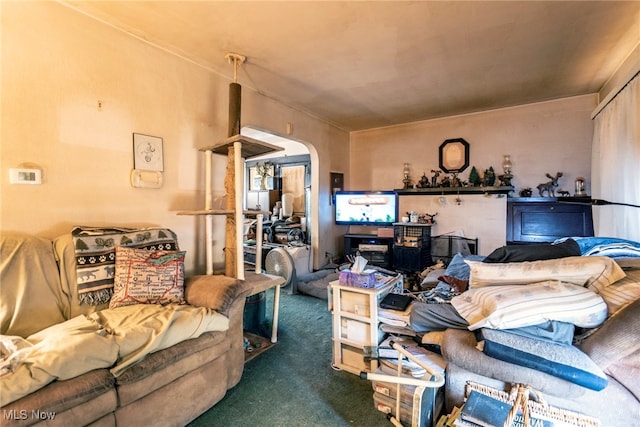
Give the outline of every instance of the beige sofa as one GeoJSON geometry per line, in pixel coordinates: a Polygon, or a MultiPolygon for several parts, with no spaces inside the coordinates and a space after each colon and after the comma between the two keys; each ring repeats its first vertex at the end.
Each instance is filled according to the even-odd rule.
{"type": "MultiPolygon", "coordinates": [[[[192,318],[189,309],[215,319],[219,324],[218,330],[194,333],[185,340],[174,338],[182,324],[176,321],[168,326],[173,339],[165,347],[157,346],[138,360],[131,360],[119,369],[118,364],[123,362],[122,354],[129,343],[117,331],[105,334],[103,328],[90,336],[100,345],[105,344],[105,350],[91,356],[79,357],[75,349],[53,359],[56,364],[64,364],[69,355],[71,368],[78,368],[90,358],[100,359],[101,367],[67,379],[55,378],[50,382],[51,373],[20,365],[13,371],[0,377],[0,386],[4,389],[26,387],[11,380],[22,369],[30,369],[29,376],[37,378],[42,377],[47,384],[11,402],[1,401],[2,426],[52,425],[71,426],[91,425],[100,426],[181,426],[194,419],[221,400],[228,390],[239,382],[244,366],[243,331],[242,321],[245,299],[256,282],[281,279],[264,275],[251,275],[244,281],[218,276],[198,276],[185,278],[185,297],[188,305],[155,306],[172,314],[174,310],[188,320],[192,318]],[[118,358],[112,365],[107,356],[113,347],[113,341],[118,342],[115,348],[118,358]]],[[[2,284],[0,304],[0,333],[4,336],[38,337],[38,331],[64,330],[65,325],[108,318],[112,310],[105,306],[88,306],[79,304],[75,290],[74,247],[70,236],[63,236],[52,241],[32,236],[3,234],[0,238],[0,280],[2,284]]],[[[139,325],[131,325],[136,332],[139,325]]]]}

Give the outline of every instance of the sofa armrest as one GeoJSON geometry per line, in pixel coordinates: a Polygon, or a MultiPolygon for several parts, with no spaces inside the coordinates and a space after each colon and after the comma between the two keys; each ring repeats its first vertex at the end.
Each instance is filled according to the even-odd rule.
{"type": "Polygon", "coordinates": [[[586,390],[580,386],[539,371],[499,360],[486,355],[476,347],[478,343],[474,333],[466,330],[447,329],[443,337],[442,350],[443,355],[448,362],[476,374],[509,383],[524,383],[543,393],[559,396],[568,396],[575,397],[582,396],[586,390]]]}
{"type": "Polygon", "coordinates": [[[249,294],[249,290],[237,279],[221,275],[197,275],[185,279],[185,300],[193,306],[209,308],[229,317],[230,310],[234,302],[240,299],[244,299],[249,294]]]}
{"type": "Polygon", "coordinates": [[[230,348],[227,358],[227,388],[233,387],[240,381],[244,367],[243,320],[246,297],[251,293],[252,288],[247,286],[244,282],[237,279],[221,275],[198,275],[185,279],[185,299],[190,305],[205,307],[215,310],[229,318],[229,328],[226,333],[230,348]]]}

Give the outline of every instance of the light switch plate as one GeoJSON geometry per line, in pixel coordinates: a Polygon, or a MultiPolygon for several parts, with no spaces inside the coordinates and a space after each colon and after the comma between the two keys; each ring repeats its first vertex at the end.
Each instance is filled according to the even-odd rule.
{"type": "Polygon", "coordinates": [[[40,169],[20,168],[9,168],[9,180],[10,184],[26,184],[37,185],[42,184],[42,172],[40,169]]]}

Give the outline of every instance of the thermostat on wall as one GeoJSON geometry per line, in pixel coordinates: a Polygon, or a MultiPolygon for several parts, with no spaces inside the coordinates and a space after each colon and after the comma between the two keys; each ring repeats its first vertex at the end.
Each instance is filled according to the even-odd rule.
{"type": "Polygon", "coordinates": [[[10,184],[42,184],[42,172],[40,169],[22,168],[9,168],[10,184]]]}
{"type": "Polygon", "coordinates": [[[158,171],[132,169],[130,177],[132,187],[141,188],[158,188],[162,187],[163,181],[163,177],[162,172],[158,171]]]}

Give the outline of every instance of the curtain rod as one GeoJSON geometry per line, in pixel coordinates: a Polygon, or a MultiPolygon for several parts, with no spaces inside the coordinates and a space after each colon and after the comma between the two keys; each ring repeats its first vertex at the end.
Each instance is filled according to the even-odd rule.
{"type": "Polygon", "coordinates": [[[625,84],[620,87],[620,89],[615,92],[611,92],[602,102],[601,101],[594,111],[591,116],[592,120],[596,118],[608,105],[611,102],[616,98],[618,94],[624,90],[634,79],[640,75],[640,70],[638,70],[632,76],[625,84]]]}
{"type": "Polygon", "coordinates": [[[631,207],[640,208],[640,205],[633,204],[620,202],[611,202],[606,200],[600,199],[587,199],[571,201],[572,200],[563,199],[565,200],[558,200],[559,203],[574,204],[584,204],[596,206],[609,205],[613,205],[626,206],[631,207]]]}

